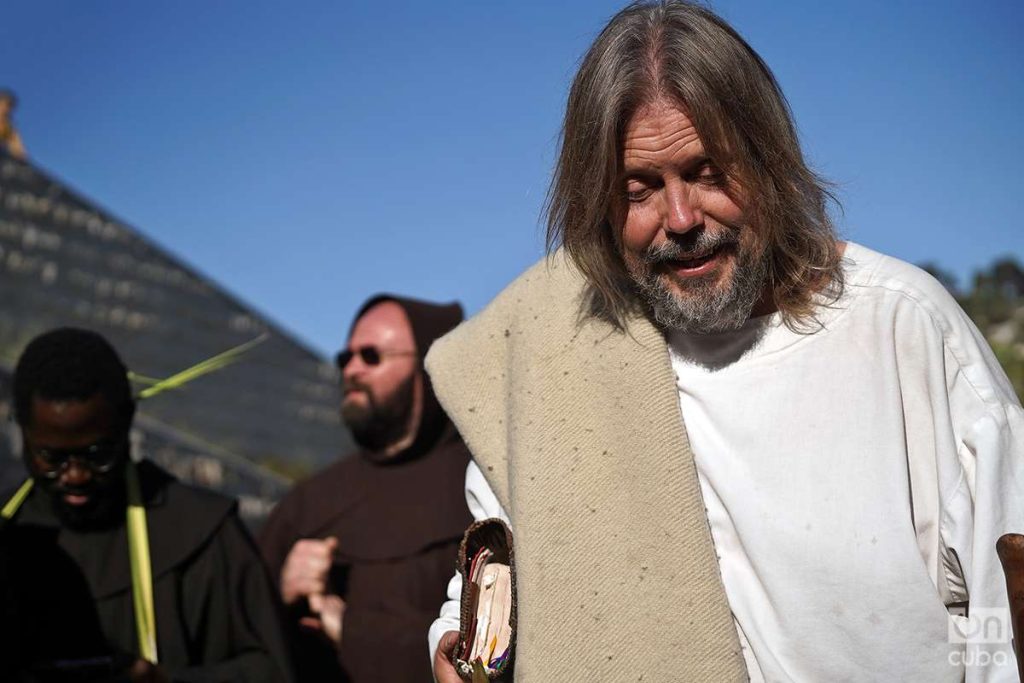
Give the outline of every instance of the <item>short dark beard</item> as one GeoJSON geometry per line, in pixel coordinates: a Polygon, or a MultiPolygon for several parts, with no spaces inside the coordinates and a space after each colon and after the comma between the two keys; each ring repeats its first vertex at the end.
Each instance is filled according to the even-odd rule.
{"type": "Polygon", "coordinates": [[[368,451],[379,452],[407,436],[413,405],[415,375],[411,375],[398,389],[393,399],[385,403],[379,403],[371,389],[357,382],[352,384],[351,388],[361,390],[368,398],[366,405],[343,403],[341,410],[343,420],[351,432],[354,440],[357,444],[368,451]]]}
{"type": "Polygon", "coordinates": [[[641,296],[649,308],[656,322],[664,328],[697,334],[708,334],[739,329],[750,317],[763,292],[768,273],[767,251],[757,253],[741,248],[738,232],[733,230],[712,235],[702,228],[657,246],[651,246],[644,253],[641,265],[630,265],[629,272],[641,296]],[[718,249],[736,249],[737,256],[730,280],[722,287],[719,273],[713,272],[707,277],[688,280],[685,288],[686,296],[680,296],[666,284],[665,279],[673,276],[659,271],[660,265],[718,249]]]}

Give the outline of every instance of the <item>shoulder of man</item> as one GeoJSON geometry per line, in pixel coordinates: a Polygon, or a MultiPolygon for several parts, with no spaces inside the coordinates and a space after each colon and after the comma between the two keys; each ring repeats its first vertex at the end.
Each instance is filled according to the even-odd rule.
{"type": "Polygon", "coordinates": [[[537,370],[534,361],[547,350],[555,348],[574,335],[586,282],[561,250],[543,258],[517,278],[480,312],[437,341],[427,355],[426,366],[437,397],[459,431],[474,458],[488,474],[488,481],[501,500],[508,489],[499,465],[506,457],[506,432],[502,426],[508,414],[509,394],[514,375],[537,370]]]}
{"type": "Polygon", "coordinates": [[[896,258],[879,253],[859,245],[849,245],[846,256],[853,261],[854,266],[848,269],[846,286],[856,298],[870,297],[889,308],[911,314],[919,321],[930,326],[949,343],[959,336],[980,336],[970,319],[953,296],[937,279],[921,268],[896,258]]]}
{"type": "Polygon", "coordinates": [[[857,289],[877,292],[881,296],[901,297],[938,317],[948,317],[961,311],[954,297],[937,279],[921,268],[897,258],[883,254],[857,244],[850,244],[847,248],[846,257],[854,263],[853,268],[848,270],[847,286],[857,289]]]}
{"type": "Polygon", "coordinates": [[[231,497],[209,489],[183,482],[150,460],[142,460],[137,467],[147,509],[165,506],[173,506],[188,505],[207,513],[224,516],[237,506],[237,501],[231,497]]]}
{"type": "Polygon", "coordinates": [[[290,524],[302,525],[303,520],[311,519],[315,521],[326,502],[346,497],[344,488],[353,478],[358,467],[359,452],[353,452],[298,481],[281,499],[275,506],[270,519],[283,517],[288,519],[290,524]]]}
{"type": "Polygon", "coordinates": [[[146,502],[147,524],[154,539],[159,538],[164,548],[158,553],[166,558],[166,564],[175,564],[207,542],[227,520],[237,516],[238,503],[236,499],[211,490],[191,485],[180,481],[154,463],[144,460],[138,464],[140,482],[146,502]]]}
{"type": "Polygon", "coordinates": [[[850,273],[846,285],[857,298],[869,298],[892,319],[892,332],[897,344],[920,353],[922,344],[939,344],[950,360],[947,372],[951,379],[960,372],[985,403],[996,404],[1016,403],[1015,394],[987,341],[953,295],[937,279],[921,268],[896,258],[881,254],[856,244],[847,254],[855,260],[856,266],[850,273]]]}
{"type": "MultiPolygon", "coordinates": [[[[565,330],[571,329],[577,313],[584,285],[582,277],[561,250],[544,257],[515,279],[482,310],[436,341],[431,347],[426,358],[427,370],[436,389],[439,384],[446,389],[455,381],[473,378],[468,366],[493,365],[492,359],[504,361],[505,349],[524,340],[558,334],[559,328],[551,329],[551,323],[561,323],[565,330]]],[[[455,398],[446,391],[445,398],[450,402],[455,398]]]]}
{"type": "Polygon", "coordinates": [[[301,538],[320,535],[324,527],[351,496],[351,488],[358,478],[359,454],[354,452],[297,482],[278,502],[258,534],[258,544],[268,565],[276,571],[284,561],[293,544],[301,538]]]}

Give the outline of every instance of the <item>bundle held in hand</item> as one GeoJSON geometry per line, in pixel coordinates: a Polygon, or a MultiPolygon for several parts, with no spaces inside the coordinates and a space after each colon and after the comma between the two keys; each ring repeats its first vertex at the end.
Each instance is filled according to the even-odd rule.
{"type": "Polygon", "coordinates": [[[510,679],[516,618],[515,583],[511,532],[500,519],[489,519],[474,523],[469,527],[460,546],[459,557],[459,571],[463,578],[460,623],[460,640],[454,654],[454,665],[464,680],[477,682],[481,677],[489,681],[510,679]]]}

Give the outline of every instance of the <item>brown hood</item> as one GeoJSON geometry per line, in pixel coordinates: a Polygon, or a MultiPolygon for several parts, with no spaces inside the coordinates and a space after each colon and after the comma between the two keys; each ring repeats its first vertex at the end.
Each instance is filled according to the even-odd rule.
{"type": "Polygon", "coordinates": [[[388,463],[397,463],[416,458],[428,451],[436,444],[450,423],[436,397],[429,376],[423,369],[423,362],[432,343],[453,329],[464,319],[463,309],[458,302],[437,304],[415,299],[383,293],[372,296],[362,305],[354,317],[350,329],[350,334],[356,323],[370,308],[384,301],[393,301],[403,308],[411,324],[420,365],[424,391],[422,416],[416,438],[407,450],[387,460],[388,463]]]}

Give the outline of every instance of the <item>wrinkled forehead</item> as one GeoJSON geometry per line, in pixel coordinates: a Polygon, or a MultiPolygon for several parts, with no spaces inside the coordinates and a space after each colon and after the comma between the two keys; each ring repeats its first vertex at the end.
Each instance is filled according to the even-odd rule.
{"type": "Polygon", "coordinates": [[[415,341],[410,321],[403,307],[394,301],[384,300],[365,311],[353,327],[349,340],[349,347],[354,349],[366,346],[374,346],[396,350],[416,350],[415,341]]]}
{"type": "Polygon", "coordinates": [[[684,107],[666,98],[659,98],[638,108],[628,121],[622,138],[620,156],[627,162],[632,157],[641,162],[647,157],[658,151],[675,153],[687,151],[696,154],[703,150],[701,138],[694,123],[684,107]]]}
{"type": "Polygon", "coordinates": [[[737,134],[727,119],[728,114],[718,102],[704,101],[690,104],[679,96],[666,92],[661,92],[651,97],[646,97],[625,112],[618,137],[618,151],[620,164],[623,159],[631,138],[650,136],[673,139],[690,147],[696,147],[719,163],[734,161],[735,154],[741,146],[732,138],[737,134]]]}

